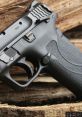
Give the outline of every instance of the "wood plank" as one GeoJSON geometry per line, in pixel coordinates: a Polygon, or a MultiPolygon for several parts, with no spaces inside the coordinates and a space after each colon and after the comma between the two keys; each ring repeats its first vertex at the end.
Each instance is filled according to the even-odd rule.
{"type": "MultiPolygon", "coordinates": [[[[57,13],[58,13],[58,18],[56,23],[59,28],[63,31],[65,31],[72,28],[77,26],[81,24],[82,24],[82,14],[81,16],[82,10],[82,1],[80,0],[61,0],[63,1],[59,0],[38,0],[44,3],[48,4],[48,5],[51,9],[57,13]],[[75,20],[76,19],[78,20],[75,20]]],[[[7,27],[13,22],[16,20],[24,13],[31,2],[33,0],[20,0],[22,1],[18,0],[1,0],[0,3],[0,31],[4,30],[7,27]]]]}
{"type": "Polygon", "coordinates": [[[79,39],[81,40],[82,38],[82,25],[81,25],[79,26],[78,26],[74,28],[73,28],[70,30],[64,32],[64,34],[67,38],[68,36],[68,39],[74,39],[72,40],[79,39]]]}
{"type": "Polygon", "coordinates": [[[52,10],[57,12],[58,16],[57,22],[57,26],[63,31],[65,31],[75,27],[82,24],[82,14],[81,16],[82,10],[82,1],[80,0],[41,0],[42,2],[47,4],[52,10]]]}
{"type": "Polygon", "coordinates": [[[69,41],[71,42],[72,43],[82,51],[82,39],[73,39],[69,41]]]}
{"type": "MultiPolygon", "coordinates": [[[[69,104],[63,103],[65,104],[52,105],[40,106],[32,107],[34,106],[30,107],[23,107],[11,106],[6,104],[4,105],[5,104],[0,104],[0,113],[1,117],[12,117],[10,116],[16,117],[20,117],[18,116],[23,117],[66,117],[66,112],[75,112],[73,111],[78,112],[82,112],[82,102],[78,103],[73,103],[69,104]]],[[[81,117],[82,116],[78,116],[76,117],[81,117]]],[[[75,117],[77,116],[73,116],[75,117]]]]}
{"type": "Polygon", "coordinates": [[[38,81],[33,83],[28,87],[27,88],[25,91],[17,92],[13,90],[7,86],[3,83],[0,84],[0,102],[2,103],[6,103],[20,106],[29,105],[37,105],[52,104],[61,103],[66,102],[75,101],[77,100],[75,96],[67,89],[58,83],[57,80],[55,83],[55,79],[53,82],[53,80],[51,81],[49,77],[48,79],[50,80],[50,82],[38,81]]]}

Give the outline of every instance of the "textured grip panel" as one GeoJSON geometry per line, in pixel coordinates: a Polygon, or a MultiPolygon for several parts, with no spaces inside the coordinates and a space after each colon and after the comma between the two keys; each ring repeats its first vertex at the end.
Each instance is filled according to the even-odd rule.
{"type": "Polygon", "coordinates": [[[82,54],[79,50],[78,48],[77,48],[68,41],[68,42],[67,44],[66,39],[64,40],[65,39],[60,39],[58,43],[55,41],[54,40],[50,42],[47,46],[47,48],[48,52],[55,56],[59,62],[61,64],[67,69],[72,72],[80,74],[82,74],[82,54]]]}
{"type": "Polygon", "coordinates": [[[47,50],[51,55],[51,57],[48,69],[49,69],[50,74],[63,84],[65,86],[68,88],[77,95],[77,96],[82,97],[82,93],[81,95],[82,89],[82,54],[78,48],[77,48],[72,44],[71,44],[65,36],[61,36],[61,38],[58,38],[56,42],[55,40],[50,41],[50,44],[49,42],[47,46],[47,50]]]}

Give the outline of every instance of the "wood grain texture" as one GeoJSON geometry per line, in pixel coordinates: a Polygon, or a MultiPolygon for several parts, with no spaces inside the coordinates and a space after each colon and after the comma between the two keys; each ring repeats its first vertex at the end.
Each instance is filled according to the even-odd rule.
{"type": "Polygon", "coordinates": [[[0,84],[0,102],[2,103],[6,103],[20,106],[35,105],[53,104],[61,103],[66,102],[70,102],[75,101],[77,100],[75,96],[67,89],[61,85],[56,81],[51,79],[51,77],[45,77],[41,78],[43,77],[38,77],[38,79],[40,78],[40,80],[37,80],[35,82],[31,83],[32,84],[28,87],[27,88],[25,91],[17,92],[13,90],[9,87],[3,83],[0,84]]]}
{"type": "Polygon", "coordinates": [[[74,39],[70,41],[72,43],[82,51],[82,39],[74,39]]]}
{"type": "Polygon", "coordinates": [[[82,1],[80,0],[41,0],[42,2],[48,4],[49,7],[50,5],[50,7],[54,12],[55,10],[58,15],[57,24],[57,26],[63,31],[65,31],[75,27],[81,24],[82,24],[82,13],[81,15],[82,11],[82,1]]]}
{"type": "MultiPolygon", "coordinates": [[[[66,112],[75,112],[73,111],[77,112],[80,111],[78,112],[82,112],[82,102],[78,103],[73,103],[69,104],[63,103],[65,104],[52,105],[48,106],[50,105],[43,106],[39,106],[35,107],[31,106],[33,107],[23,107],[11,106],[6,104],[4,105],[5,104],[0,104],[0,113],[1,117],[12,117],[10,116],[15,117],[20,117],[18,116],[23,117],[66,117],[65,114],[66,116],[66,112]]],[[[81,117],[80,115],[79,117],[81,117]]]]}
{"type": "MultiPolygon", "coordinates": [[[[82,24],[82,1],[80,0],[61,0],[63,1],[59,0],[38,0],[46,4],[54,11],[58,14],[58,18],[56,23],[59,28],[63,31],[65,31],[72,28],[77,26],[81,24],[82,24]],[[75,20],[76,19],[78,20],[75,20]]],[[[29,5],[32,1],[33,0],[10,0],[12,1],[8,0],[0,0],[0,31],[4,30],[7,27],[21,16],[26,10],[29,5]]]]}

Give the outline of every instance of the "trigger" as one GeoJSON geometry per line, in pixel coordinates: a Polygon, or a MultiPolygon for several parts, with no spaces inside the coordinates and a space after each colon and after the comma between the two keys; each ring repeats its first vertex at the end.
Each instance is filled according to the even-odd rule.
{"type": "Polygon", "coordinates": [[[24,69],[28,75],[28,77],[29,77],[33,76],[33,72],[34,74],[32,66],[27,62],[25,61],[25,57],[21,59],[15,64],[18,66],[24,69]]]}

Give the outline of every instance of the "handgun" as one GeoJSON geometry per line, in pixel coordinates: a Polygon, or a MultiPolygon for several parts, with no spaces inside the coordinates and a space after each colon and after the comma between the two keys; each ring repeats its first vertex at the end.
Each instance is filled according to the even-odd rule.
{"type": "Polygon", "coordinates": [[[48,74],[54,78],[58,81],[64,86],[68,88],[71,91],[78,97],[82,97],[82,52],[69,41],[56,26],[56,22],[57,14],[48,8],[45,4],[37,2],[38,1],[33,1],[28,11],[19,19],[6,29],[2,32],[0,34],[0,80],[3,81],[8,84],[12,88],[18,91],[20,91],[27,88],[31,82],[37,78],[39,74],[43,73],[44,72],[48,74]],[[19,66],[25,70],[28,74],[26,82],[23,84],[20,83],[11,77],[9,70],[12,66],[16,66],[15,65],[19,66]],[[26,61],[26,59],[32,63],[34,67],[33,67],[29,64],[26,61]]]}

